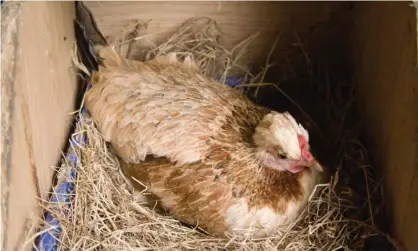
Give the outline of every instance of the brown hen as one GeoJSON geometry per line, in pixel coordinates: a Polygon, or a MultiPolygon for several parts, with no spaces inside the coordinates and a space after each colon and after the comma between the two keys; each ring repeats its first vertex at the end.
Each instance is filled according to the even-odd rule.
{"type": "Polygon", "coordinates": [[[76,31],[86,31],[88,36],[83,36],[86,42],[91,38],[94,45],[94,55],[90,54],[90,44],[80,46],[86,62],[92,63],[91,89],[86,92],[85,104],[99,130],[115,150],[120,159],[122,174],[131,186],[141,190],[145,188],[161,202],[162,206],[181,221],[200,227],[213,235],[223,236],[227,233],[249,231],[257,237],[272,233],[282,226],[296,219],[304,208],[313,189],[323,177],[322,167],[310,153],[308,132],[288,113],[279,113],[256,105],[239,92],[199,73],[198,68],[189,57],[182,63],[172,54],[144,62],[129,60],[118,55],[106,42],[98,30],[90,13],[82,4],[77,2],[77,16],[81,23],[75,21],[76,31]]]}

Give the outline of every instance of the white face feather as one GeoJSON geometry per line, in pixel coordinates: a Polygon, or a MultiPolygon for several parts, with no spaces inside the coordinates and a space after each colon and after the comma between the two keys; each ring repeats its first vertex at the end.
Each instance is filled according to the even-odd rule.
{"type": "Polygon", "coordinates": [[[275,143],[281,146],[286,153],[289,158],[296,159],[301,159],[301,150],[299,144],[298,135],[303,135],[308,143],[309,141],[309,136],[308,132],[304,129],[302,125],[298,124],[294,118],[287,112],[283,113],[272,112],[272,113],[267,114],[263,120],[270,122],[269,130],[274,137],[275,143]]]}

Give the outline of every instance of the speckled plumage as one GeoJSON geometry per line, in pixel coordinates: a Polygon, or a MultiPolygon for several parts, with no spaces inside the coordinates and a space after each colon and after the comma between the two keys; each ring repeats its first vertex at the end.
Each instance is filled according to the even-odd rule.
{"type": "Polygon", "coordinates": [[[85,105],[104,137],[111,145],[120,159],[122,175],[131,186],[143,191],[144,186],[175,217],[192,225],[198,225],[212,235],[224,236],[226,232],[241,232],[251,228],[256,236],[271,234],[281,226],[295,220],[306,204],[309,195],[322,178],[322,167],[310,154],[308,132],[287,113],[281,114],[255,104],[239,92],[199,73],[198,69],[190,58],[180,63],[173,54],[142,62],[124,59],[102,41],[95,46],[96,55],[92,58],[98,58],[97,68],[93,67],[91,80],[92,88],[85,95],[85,105]]]}
{"type": "MultiPolygon", "coordinates": [[[[253,131],[259,120],[268,112],[265,108],[256,106],[245,97],[236,91],[198,73],[194,68],[168,57],[162,57],[158,59],[145,62],[129,61],[120,57],[111,49],[101,50],[100,56],[104,59],[98,73],[94,71],[92,79],[92,87],[85,96],[85,105],[97,123],[99,129],[107,141],[111,142],[123,159],[128,162],[139,163],[149,154],[166,157],[180,165],[197,161],[205,157],[208,153],[211,141],[218,140],[225,137],[233,137],[233,132],[246,128],[253,131]],[[227,123],[232,123],[229,132],[221,128],[227,123]]],[[[248,139],[235,135],[235,144],[249,144],[248,139]]],[[[251,138],[251,131],[245,136],[251,138]]]]}
{"type": "Polygon", "coordinates": [[[252,230],[251,235],[261,237],[274,233],[283,225],[288,224],[295,220],[304,208],[311,191],[320,179],[319,172],[315,169],[308,169],[296,174],[263,168],[259,170],[258,162],[233,157],[229,159],[224,152],[212,153],[216,160],[211,160],[174,167],[172,162],[165,158],[155,158],[150,156],[141,164],[127,163],[120,159],[121,171],[130,186],[138,191],[145,191],[152,194],[157,201],[170,213],[176,218],[191,225],[197,226],[214,236],[224,237],[227,233],[234,234],[252,230]]]}
{"type": "Polygon", "coordinates": [[[141,183],[146,185],[149,192],[157,196],[165,207],[177,218],[192,225],[197,225],[213,235],[223,235],[225,231],[232,232],[237,228],[253,227],[255,235],[263,235],[276,230],[279,225],[288,223],[295,218],[306,203],[307,198],[318,180],[318,171],[314,169],[307,169],[299,173],[281,172],[264,166],[252,137],[258,124],[270,111],[253,103],[236,91],[201,75],[195,70],[182,63],[167,57],[145,62],[127,61],[119,57],[117,61],[103,53],[113,53],[110,49],[102,52],[103,65],[93,77],[93,86],[87,93],[85,102],[100,131],[112,145],[121,159],[122,172],[135,188],[142,190],[141,183]],[[263,227],[258,229],[256,221],[263,227]]]}

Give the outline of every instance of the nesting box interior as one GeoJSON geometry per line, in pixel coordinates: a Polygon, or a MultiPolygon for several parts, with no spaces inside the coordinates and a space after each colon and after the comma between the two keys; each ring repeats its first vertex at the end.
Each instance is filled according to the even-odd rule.
{"type": "MultiPolygon", "coordinates": [[[[328,63],[332,72],[347,76],[354,83],[357,91],[356,102],[364,127],[364,134],[369,146],[372,162],[383,175],[385,216],[390,233],[403,244],[407,251],[418,250],[418,241],[415,237],[418,230],[418,136],[417,132],[418,112],[417,11],[411,2],[365,2],[353,3],[331,2],[99,2],[86,2],[104,35],[116,37],[135,20],[151,20],[147,28],[149,33],[157,34],[155,40],[161,39],[187,19],[196,16],[204,16],[214,18],[225,34],[221,43],[226,47],[230,47],[249,36],[258,33],[258,37],[240,60],[242,65],[263,65],[268,57],[275,59],[280,66],[288,63],[287,59],[299,49],[298,42],[309,41],[312,45],[312,58],[328,63]],[[271,46],[280,32],[280,41],[272,54],[271,46]]],[[[77,71],[72,65],[72,51],[75,39],[73,28],[74,2],[7,2],[2,4],[2,156],[2,249],[13,250],[24,242],[27,220],[34,215],[40,215],[42,211],[38,198],[47,199],[52,185],[54,171],[66,146],[73,118],[72,112],[80,105],[78,98],[80,91],[77,81],[77,71]]],[[[309,103],[306,107],[315,107],[315,101],[309,98],[310,89],[296,91],[289,87],[287,95],[309,103]]],[[[278,109],[281,105],[278,96],[273,96],[265,104],[278,109]]],[[[325,149],[322,153],[325,157],[334,153],[325,149]]],[[[274,72],[267,77],[275,78],[274,72]]],[[[263,94],[269,96],[271,91],[263,94]]]]}

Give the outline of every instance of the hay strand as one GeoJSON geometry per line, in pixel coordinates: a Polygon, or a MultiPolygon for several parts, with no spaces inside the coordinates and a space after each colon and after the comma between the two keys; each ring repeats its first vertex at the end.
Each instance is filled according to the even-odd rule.
{"type": "MultiPolygon", "coordinates": [[[[58,172],[58,183],[66,180],[75,184],[75,190],[71,194],[71,206],[63,210],[63,206],[48,202],[42,204],[60,221],[61,233],[57,250],[244,250],[336,250],[341,248],[347,250],[361,247],[368,236],[383,235],[396,246],[395,240],[376,229],[373,216],[376,208],[371,198],[381,191],[381,182],[371,173],[364,146],[351,135],[343,136],[345,115],[352,104],[337,101],[338,97],[329,91],[330,83],[324,80],[328,107],[336,107],[340,109],[333,113],[341,115],[339,119],[338,140],[341,144],[340,153],[341,163],[333,174],[329,183],[316,186],[314,193],[310,196],[308,205],[297,221],[282,231],[267,238],[251,239],[244,235],[223,239],[209,237],[200,231],[184,226],[170,216],[159,214],[145,204],[143,197],[146,191],[130,193],[118,171],[119,163],[87,113],[79,113],[77,130],[72,137],[71,151],[77,161],[76,166],[70,163],[67,156],[58,172]],[[364,200],[346,182],[348,173],[347,168],[362,169],[368,197],[364,200]],[[363,204],[368,206],[368,217],[362,222],[353,212],[360,211],[363,204]],[[74,138],[85,137],[88,141],[81,143],[74,138]],[[343,108],[339,103],[345,103],[343,108]],[[71,174],[77,172],[76,176],[71,174]]],[[[138,59],[146,60],[175,51],[181,58],[191,54],[203,73],[209,76],[217,78],[226,85],[231,72],[239,72],[244,75],[244,80],[237,88],[256,87],[257,91],[265,86],[273,86],[284,95],[287,95],[275,84],[264,82],[265,74],[273,64],[270,60],[272,52],[280,41],[277,37],[261,72],[255,73],[238,63],[248,47],[258,36],[252,35],[228,51],[221,44],[222,32],[214,20],[205,17],[189,19],[164,42],[157,44],[150,40],[153,34],[143,34],[148,22],[137,22],[134,30],[122,38],[115,40],[114,48],[125,56],[138,59]]],[[[54,228],[44,223],[45,227],[29,235],[25,245],[29,245],[34,238],[54,228]]],[[[297,43],[310,67],[312,63],[298,37],[297,43]]],[[[77,59],[76,48],[72,59],[79,70],[85,70],[77,59]]],[[[314,120],[305,113],[324,138],[324,133],[320,131],[314,120]]],[[[303,112],[296,102],[292,101],[303,112]]]]}

